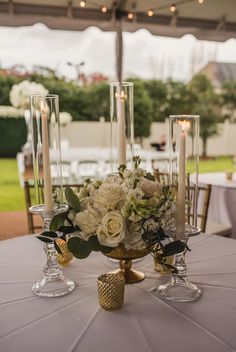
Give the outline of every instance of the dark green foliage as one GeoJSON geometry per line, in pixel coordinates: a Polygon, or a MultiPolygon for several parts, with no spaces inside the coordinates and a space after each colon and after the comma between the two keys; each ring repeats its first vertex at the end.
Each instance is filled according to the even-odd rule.
{"type": "Polygon", "coordinates": [[[140,80],[129,80],[133,82],[134,86],[134,134],[135,138],[139,140],[142,144],[142,139],[143,137],[147,137],[150,135],[150,131],[152,120],[152,102],[150,97],[147,91],[146,91],[144,83],[140,80]]]}
{"type": "MultiPolygon", "coordinates": [[[[143,138],[150,136],[150,128],[153,121],[163,121],[171,114],[201,114],[200,127],[201,127],[200,134],[202,138],[204,150],[202,154],[206,155],[207,140],[218,133],[217,125],[222,119],[220,108],[223,106],[228,109],[228,116],[232,121],[236,108],[235,82],[225,83],[223,87],[223,91],[221,96],[217,95],[208,79],[202,75],[196,75],[189,84],[174,81],[162,82],[158,80],[153,80],[127,79],[134,83],[134,128],[135,138],[141,143],[143,138]]],[[[109,84],[105,83],[96,84],[84,87],[80,87],[73,82],[67,82],[64,78],[59,78],[52,74],[46,77],[41,75],[36,74],[26,79],[43,84],[48,89],[50,93],[58,94],[60,98],[60,111],[68,111],[72,116],[73,120],[84,121],[98,121],[101,116],[105,117],[106,121],[110,121],[110,107],[109,84]]],[[[10,124],[10,119],[5,119],[7,124],[0,123],[1,134],[2,136],[0,143],[0,157],[11,157],[15,156],[25,142],[26,136],[26,128],[23,120],[15,125],[10,124]]],[[[0,77],[0,105],[10,105],[9,99],[9,95],[12,85],[23,80],[18,77],[9,76],[7,77],[0,77]]]]}
{"type": "Polygon", "coordinates": [[[0,118],[0,129],[1,133],[0,144],[0,157],[15,157],[17,153],[21,150],[21,147],[25,144],[27,135],[26,127],[25,122],[23,118],[0,118]]]}
{"type": "Polygon", "coordinates": [[[167,87],[166,83],[159,80],[145,80],[144,82],[144,86],[150,98],[151,102],[152,117],[152,121],[159,122],[164,122],[166,115],[165,116],[165,111],[167,95],[167,87]]]}
{"type": "Polygon", "coordinates": [[[188,86],[188,89],[191,93],[194,98],[194,102],[192,106],[192,113],[200,115],[200,136],[203,142],[203,157],[207,156],[207,142],[210,137],[218,134],[218,123],[222,121],[222,116],[220,108],[220,100],[219,96],[215,93],[212,85],[210,81],[203,75],[196,75],[191,81],[188,86]]]}

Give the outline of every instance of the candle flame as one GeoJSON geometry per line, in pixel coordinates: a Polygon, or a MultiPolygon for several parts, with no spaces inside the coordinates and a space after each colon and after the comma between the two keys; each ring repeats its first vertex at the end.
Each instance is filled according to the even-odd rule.
{"type": "Polygon", "coordinates": [[[182,132],[188,131],[189,130],[191,125],[190,122],[191,121],[184,120],[180,120],[177,122],[181,125],[182,129],[182,132]]]}
{"type": "Polygon", "coordinates": [[[121,94],[117,93],[116,91],[115,96],[117,98],[119,98],[125,100],[127,99],[127,96],[123,90],[122,89],[121,94]]]}

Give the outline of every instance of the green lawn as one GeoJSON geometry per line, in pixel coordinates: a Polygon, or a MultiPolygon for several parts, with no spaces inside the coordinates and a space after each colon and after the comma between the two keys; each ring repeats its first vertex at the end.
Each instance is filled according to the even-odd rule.
{"type": "MultiPolygon", "coordinates": [[[[0,159],[0,211],[4,211],[25,210],[24,193],[22,188],[20,187],[18,178],[17,163],[15,159],[0,159]]],[[[214,159],[204,160],[200,160],[200,173],[211,172],[218,172],[223,171],[230,169],[232,170],[233,166],[232,162],[232,158],[228,157],[219,157],[214,159]]],[[[189,161],[188,168],[190,172],[194,170],[193,163],[189,161]]]]}
{"type": "Polygon", "coordinates": [[[18,177],[17,163],[15,159],[0,159],[0,211],[6,211],[23,210],[25,209],[24,194],[24,190],[20,187],[18,177]]]}

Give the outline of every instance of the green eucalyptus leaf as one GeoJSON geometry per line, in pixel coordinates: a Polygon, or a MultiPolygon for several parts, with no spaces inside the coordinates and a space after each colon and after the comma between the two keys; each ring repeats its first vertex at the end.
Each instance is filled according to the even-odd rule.
{"type": "Polygon", "coordinates": [[[74,226],[62,226],[58,228],[58,231],[63,233],[64,234],[70,234],[74,232],[75,232],[75,230],[74,226]]]}
{"type": "Polygon", "coordinates": [[[147,179],[153,181],[155,181],[155,177],[151,174],[153,173],[148,172],[145,177],[147,179]]]}
{"type": "Polygon", "coordinates": [[[178,253],[182,253],[186,248],[185,243],[179,240],[178,240],[171,242],[164,246],[162,250],[162,256],[164,257],[173,255],[178,253]]]}
{"type": "Polygon", "coordinates": [[[81,208],[79,198],[78,198],[70,187],[66,187],[65,191],[65,195],[68,205],[77,213],[79,212],[81,208]]]}
{"type": "Polygon", "coordinates": [[[56,242],[57,241],[54,241],[54,245],[56,250],[59,254],[63,255],[63,254],[60,248],[56,242]]]}
{"type": "Polygon", "coordinates": [[[48,243],[53,243],[53,240],[50,238],[42,236],[38,235],[40,236],[36,236],[37,238],[43,242],[48,243]]]}
{"type": "Polygon", "coordinates": [[[72,237],[68,240],[67,245],[68,250],[76,257],[76,258],[81,259],[88,257],[92,250],[90,245],[88,241],[85,241],[77,237],[72,237]]]}
{"type": "Polygon", "coordinates": [[[50,227],[49,227],[51,231],[57,231],[59,227],[63,226],[64,222],[66,218],[66,214],[64,213],[62,214],[58,214],[53,217],[50,223],[50,227]]]}
{"type": "Polygon", "coordinates": [[[94,235],[90,237],[88,241],[92,251],[100,251],[104,253],[108,253],[111,252],[112,248],[110,247],[104,246],[100,244],[96,235],[94,235]]]}
{"type": "Polygon", "coordinates": [[[53,239],[58,237],[57,233],[52,231],[46,231],[44,232],[43,232],[39,235],[41,236],[45,236],[50,238],[54,238],[53,239]]]}

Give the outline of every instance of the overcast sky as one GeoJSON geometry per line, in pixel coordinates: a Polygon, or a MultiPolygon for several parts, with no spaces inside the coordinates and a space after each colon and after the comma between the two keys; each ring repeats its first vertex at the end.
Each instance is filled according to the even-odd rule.
{"type": "MultiPolygon", "coordinates": [[[[0,27],[0,62],[2,67],[6,68],[16,64],[24,64],[28,69],[35,65],[41,65],[56,69],[59,74],[64,75],[70,78],[75,78],[75,70],[71,67],[67,65],[68,61],[75,63],[84,62],[83,71],[88,74],[96,72],[100,72],[114,79],[115,75],[115,40],[114,33],[108,32],[103,32],[96,28],[92,27],[82,32],[62,31],[51,30],[42,24],[37,24],[31,27],[22,27],[18,28],[0,27]]],[[[151,35],[147,30],[140,30],[135,33],[124,33],[124,76],[130,75],[145,78],[165,78],[169,77],[180,80],[188,80],[191,76],[192,71],[196,71],[210,60],[215,60],[223,62],[236,62],[236,39],[231,39],[224,43],[220,43],[201,41],[196,40],[193,36],[188,35],[180,39],[166,38],[151,35]]]]}

